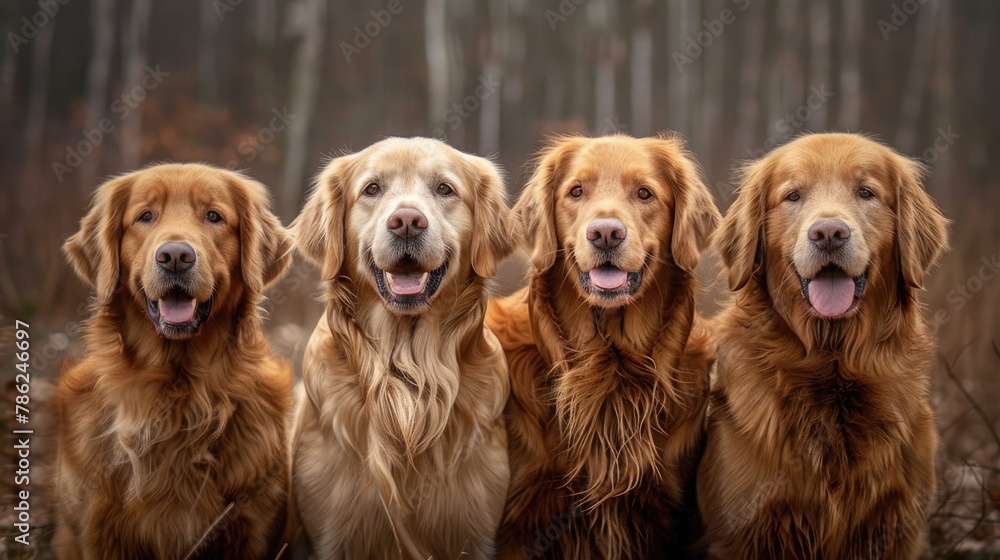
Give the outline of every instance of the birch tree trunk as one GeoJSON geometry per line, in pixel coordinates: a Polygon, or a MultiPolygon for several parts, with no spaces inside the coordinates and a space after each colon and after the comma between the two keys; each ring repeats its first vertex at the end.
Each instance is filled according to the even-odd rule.
{"type": "Polygon", "coordinates": [[[292,77],[292,88],[291,117],[287,128],[288,134],[288,141],[279,206],[282,217],[289,220],[296,215],[304,190],[306,166],[309,146],[309,125],[312,121],[319,90],[321,85],[322,55],[327,8],[327,0],[305,0],[306,16],[304,22],[304,35],[296,51],[294,71],[292,77]]]}
{"type": "Polygon", "coordinates": [[[126,91],[139,106],[131,110],[121,125],[121,146],[122,166],[127,169],[134,169],[140,164],[141,152],[142,103],[145,97],[132,96],[131,92],[141,87],[147,97],[149,94],[142,82],[147,62],[146,47],[152,0],[133,0],[130,14],[124,38],[124,70],[123,81],[126,91]]]}

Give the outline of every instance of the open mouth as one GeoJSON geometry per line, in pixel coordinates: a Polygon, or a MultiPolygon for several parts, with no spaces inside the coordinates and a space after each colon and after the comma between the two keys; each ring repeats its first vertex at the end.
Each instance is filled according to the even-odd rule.
{"type": "Polygon", "coordinates": [[[866,282],[866,272],[856,277],[850,277],[839,267],[835,265],[828,265],[823,268],[812,278],[800,278],[803,295],[809,302],[813,309],[824,317],[831,318],[842,316],[855,307],[865,288],[866,282]]]}
{"type": "Polygon", "coordinates": [[[214,296],[203,302],[199,302],[180,287],[176,287],[171,289],[158,299],[147,299],[147,311],[159,334],[168,338],[183,338],[196,334],[199,328],[209,317],[212,307],[214,296]]]}
{"type": "Polygon", "coordinates": [[[582,288],[589,293],[605,299],[612,300],[622,297],[633,295],[638,289],[642,278],[642,270],[631,272],[619,268],[610,263],[605,263],[585,272],[580,270],[580,280],[582,288]]]}
{"type": "Polygon", "coordinates": [[[371,263],[379,293],[387,305],[402,311],[413,311],[428,305],[440,286],[449,262],[447,261],[436,269],[428,271],[414,258],[407,253],[389,269],[382,269],[371,263]]]}

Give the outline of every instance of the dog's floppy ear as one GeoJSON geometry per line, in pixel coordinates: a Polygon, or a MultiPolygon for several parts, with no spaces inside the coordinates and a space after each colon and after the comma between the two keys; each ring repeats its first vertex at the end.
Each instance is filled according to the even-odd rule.
{"type": "Polygon", "coordinates": [[[559,243],[556,230],[554,207],[556,192],[564,176],[568,162],[585,140],[581,137],[557,137],[541,150],[537,156],[537,167],[524,188],[513,208],[516,224],[525,242],[530,249],[530,256],[533,267],[540,272],[549,269],[554,263],[559,243]]]}
{"type": "Polygon", "coordinates": [[[265,288],[280,279],[291,263],[292,258],[291,254],[292,244],[291,237],[271,210],[271,199],[265,186],[258,182],[238,174],[232,173],[232,180],[240,209],[240,250],[243,279],[250,293],[261,294],[265,288]]]}
{"type": "Polygon", "coordinates": [[[921,179],[925,171],[924,166],[918,162],[894,153],[890,171],[894,179],[897,202],[897,247],[900,263],[900,273],[906,287],[910,289],[922,288],[924,275],[948,246],[947,220],[929,195],[924,190],[921,179]]]}
{"type": "Polygon", "coordinates": [[[723,264],[727,271],[730,290],[736,291],[745,286],[752,276],[756,267],[763,262],[764,222],[766,195],[771,180],[773,164],[770,159],[766,158],[746,164],[737,174],[739,185],[736,199],[727,212],[720,227],[713,236],[713,243],[719,252],[723,264]]]}
{"type": "Polygon", "coordinates": [[[108,181],[100,186],[95,193],[88,212],[81,221],[79,230],[67,239],[62,248],[77,275],[89,285],[94,288],[98,303],[102,305],[109,303],[118,287],[120,279],[120,263],[119,250],[124,228],[123,224],[124,216],[135,174],[129,174],[108,181]]]}
{"type": "Polygon", "coordinates": [[[693,158],[684,145],[682,140],[674,136],[661,136],[650,140],[652,149],[675,190],[675,202],[671,250],[674,262],[684,270],[691,271],[697,266],[702,251],[708,246],[710,238],[721,220],[721,215],[708,188],[703,181],[699,170],[693,158]]]}
{"type": "Polygon", "coordinates": [[[512,253],[514,246],[511,233],[512,214],[505,200],[506,191],[499,168],[487,159],[475,156],[465,155],[471,166],[471,175],[475,185],[473,218],[474,224],[472,243],[472,266],[477,275],[484,278],[493,277],[500,262],[512,253]]]}
{"type": "Polygon", "coordinates": [[[350,166],[356,158],[352,155],[346,155],[330,161],[319,176],[302,210],[292,223],[290,229],[298,249],[311,261],[319,266],[324,279],[332,279],[339,273],[345,257],[346,235],[345,227],[346,199],[346,185],[350,166]]]}

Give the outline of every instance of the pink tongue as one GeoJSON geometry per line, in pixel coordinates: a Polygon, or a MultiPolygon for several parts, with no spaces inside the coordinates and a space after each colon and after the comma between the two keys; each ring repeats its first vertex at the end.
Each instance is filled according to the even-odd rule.
{"type": "Polygon", "coordinates": [[[853,302],[855,291],[855,281],[839,271],[823,271],[809,283],[808,288],[809,300],[814,309],[824,316],[831,317],[842,315],[849,309],[853,302]]]}
{"type": "Polygon", "coordinates": [[[614,290],[619,288],[625,284],[627,280],[627,273],[614,267],[602,266],[593,269],[589,272],[591,283],[599,288],[606,290],[614,290]]]}
{"type": "Polygon", "coordinates": [[[418,273],[416,274],[393,274],[389,275],[388,282],[390,291],[397,295],[416,295],[421,293],[424,288],[424,278],[426,273],[418,273]]]}
{"type": "Polygon", "coordinates": [[[197,302],[194,298],[190,298],[177,296],[169,296],[159,300],[158,305],[160,316],[166,323],[179,324],[186,323],[190,321],[194,318],[197,302]]]}

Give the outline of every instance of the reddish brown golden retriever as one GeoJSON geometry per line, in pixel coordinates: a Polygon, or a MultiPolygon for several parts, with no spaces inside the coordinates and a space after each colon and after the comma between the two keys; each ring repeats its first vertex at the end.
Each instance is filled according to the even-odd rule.
{"type": "Polygon", "coordinates": [[[649,558],[675,550],[683,539],[681,532],[703,435],[710,351],[707,331],[695,321],[693,268],[720,216],[692,158],[676,137],[637,138],[620,135],[594,139],[579,137],[558,138],[541,152],[537,169],[514,208],[531,251],[530,285],[507,299],[491,302],[487,322],[503,343],[511,375],[511,398],[507,406],[512,481],[499,538],[504,558],[649,558]]]}
{"type": "Polygon", "coordinates": [[[55,495],[61,529],[53,543],[61,557],[112,558],[218,558],[247,559],[272,558],[284,523],[288,474],[285,428],[293,376],[291,368],[271,354],[258,309],[265,286],[277,279],[289,263],[290,238],[269,210],[266,188],[242,175],[202,165],[160,165],[113,179],[100,187],[79,231],[63,247],[76,273],[95,289],[94,313],[85,326],[86,357],[61,375],[56,396],[60,419],[55,495]]]}
{"type": "Polygon", "coordinates": [[[934,455],[937,439],[929,397],[929,374],[934,352],[915,296],[925,274],[946,245],[946,221],[921,186],[922,166],[873,141],[851,133],[807,135],[778,149],[744,169],[739,195],[715,237],[735,298],[717,320],[718,368],[712,396],[707,449],[698,473],[698,499],[708,532],[706,540],[711,558],[803,559],[916,558],[919,553],[934,487],[934,455]]]}

